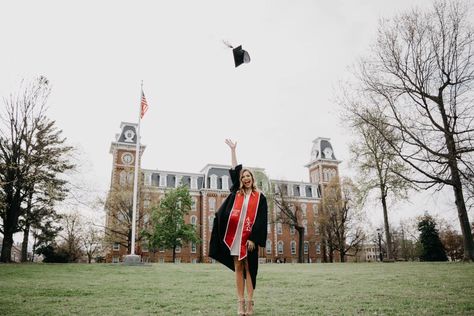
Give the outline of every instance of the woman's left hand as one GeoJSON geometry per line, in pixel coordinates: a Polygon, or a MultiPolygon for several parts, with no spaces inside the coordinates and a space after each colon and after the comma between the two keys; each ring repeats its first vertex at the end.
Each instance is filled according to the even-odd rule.
{"type": "Polygon", "coordinates": [[[249,251],[253,251],[255,248],[255,243],[253,241],[249,240],[247,242],[247,247],[249,251]]]}

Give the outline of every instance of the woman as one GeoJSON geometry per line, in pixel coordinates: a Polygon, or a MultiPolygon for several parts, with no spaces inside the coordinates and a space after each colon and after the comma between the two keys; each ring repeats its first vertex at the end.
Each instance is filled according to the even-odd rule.
{"type": "Polygon", "coordinates": [[[231,148],[232,166],[230,173],[232,184],[230,194],[223,203],[216,214],[211,237],[209,256],[225,265],[235,272],[238,301],[238,315],[252,315],[254,305],[253,294],[256,284],[256,278],[258,267],[258,246],[265,247],[267,235],[267,202],[265,196],[257,189],[254,176],[250,170],[242,169],[242,165],[237,165],[236,152],[236,142],[227,139],[226,144],[231,148]],[[247,291],[247,305],[245,304],[244,291],[245,287],[247,291]]]}

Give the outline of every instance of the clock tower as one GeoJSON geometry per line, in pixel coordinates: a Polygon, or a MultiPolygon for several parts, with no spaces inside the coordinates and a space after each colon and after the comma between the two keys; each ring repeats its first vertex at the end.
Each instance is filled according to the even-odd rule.
{"type": "Polygon", "coordinates": [[[342,162],[337,160],[334,154],[333,148],[329,138],[324,138],[320,137],[313,140],[313,145],[311,151],[311,155],[310,162],[306,166],[309,170],[310,182],[317,184],[320,194],[323,194],[322,187],[328,183],[332,178],[339,175],[338,165],[342,162]]]}
{"type": "MultiPolygon", "coordinates": [[[[119,134],[116,134],[116,140],[111,143],[110,152],[113,156],[112,170],[111,175],[111,188],[116,185],[133,184],[134,170],[135,163],[137,135],[136,131],[137,127],[137,123],[122,122],[120,127],[121,131],[119,134]]],[[[140,158],[144,151],[146,146],[142,145],[140,147],[140,158]]]]}

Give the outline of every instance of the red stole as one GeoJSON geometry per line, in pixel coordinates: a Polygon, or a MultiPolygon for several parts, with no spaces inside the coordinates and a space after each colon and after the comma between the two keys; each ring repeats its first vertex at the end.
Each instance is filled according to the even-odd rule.
{"type": "MultiPolygon", "coordinates": [[[[246,244],[251,232],[256,216],[259,202],[260,194],[259,192],[251,192],[249,199],[245,219],[243,219],[242,237],[240,241],[240,246],[239,259],[240,260],[244,259],[247,255],[247,249],[246,244]]],[[[240,193],[237,193],[234,202],[231,213],[230,213],[224,238],[224,242],[230,250],[232,247],[234,242],[239,242],[235,240],[237,230],[241,214],[244,201],[244,195],[240,193]]]]}

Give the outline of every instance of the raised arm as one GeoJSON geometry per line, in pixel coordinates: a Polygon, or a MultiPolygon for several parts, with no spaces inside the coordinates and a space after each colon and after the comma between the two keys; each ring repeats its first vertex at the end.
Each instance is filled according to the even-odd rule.
{"type": "Polygon", "coordinates": [[[236,152],[236,148],[237,142],[232,142],[232,140],[228,139],[225,140],[225,141],[227,145],[228,145],[231,150],[232,165],[232,169],[234,169],[237,165],[236,152]]]}

